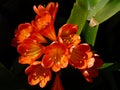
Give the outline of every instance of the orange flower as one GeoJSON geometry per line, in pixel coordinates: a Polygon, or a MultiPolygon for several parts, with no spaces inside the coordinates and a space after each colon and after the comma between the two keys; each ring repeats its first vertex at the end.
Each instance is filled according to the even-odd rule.
{"type": "Polygon", "coordinates": [[[53,18],[53,20],[55,20],[56,14],[58,10],[58,3],[51,2],[47,4],[49,5],[46,6],[46,8],[41,5],[37,6],[39,7],[37,9],[36,6],[33,6],[33,9],[37,15],[38,16],[45,16],[43,14],[46,12],[50,14],[53,18]]]}
{"type": "Polygon", "coordinates": [[[89,68],[88,66],[86,69],[80,69],[81,72],[85,78],[88,82],[93,82],[92,78],[94,78],[98,76],[98,70],[97,69],[102,66],[103,62],[98,56],[97,57],[95,53],[94,57],[95,61],[93,66],[89,68]]]}
{"type": "Polygon", "coordinates": [[[12,44],[15,46],[16,45],[16,46],[21,43],[25,40],[29,38],[31,38],[35,40],[39,43],[46,43],[47,42],[45,38],[39,33],[35,32],[35,28],[29,23],[23,23],[25,24],[20,24],[15,32],[15,38],[13,40],[12,44]],[[14,45],[14,44],[15,44],[15,45],[14,45]]]}
{"type": "Polygon", "coordinates": [[[76,35],[78,29],[77,25],[71,24],[66,24],[62,26],[59,30],[58,35],[58,39],[60,43],[63,43],[69,47],[70,46],[75,45],[75,46],[79,44],[81,40],[80,41],[80,37],[77,33],[76,35]]]}
{"type": "Polygon", "coordinates": [[[21,43],[26,39],[31,36],[31,34],[33,30],[32,25],[30,23],[26,23],[24,24],[20,24],[15,32],[15,36],[17,43],[21,43]]]}
{"type": "Polygon", "coordinates": [[[43,35],[51,40],[56,40],[56,37],[54,27],[54,22],[58,8],[58,3],[56,3],[56,4],[52,2],[50,3],[45,7],[47,8],[45,8],[41,5],[38,6],[38,9],[35,5],[33,8],[37,15],[36,16],[35,20],[32,21],[32,25],[36,28],[37,32],[39,32],[43,35]]]}
{"type": "Polygon", "coordinates": [[[46,47],[44,51],[46,52],[44,52],[45,56],[44,54],[42,61],[45,68],[49,68],[52,67],[52,70],[56,72],[60,70],[60,68],[66,68],[68,64],[67,49],[65,45],[57,42],[53,42],[52,44],[46,47]]]}
{"type": "Polygon", "coordinates": [[[62,83],[60,77],[58,73],[56,73],[55,79],[53,83],[52,89],[50,90],[64,90],[63,85],[62,87],[62,83]]]}
{"type": "MultiPolygon", "coordinates": [[[[19,58],[19,63],[24,64],[30,64],[25,71],[25,72],[28,76],[28,83],[31,85],[35,85],[39,83],[39,84],[42,89],[46,85],[48,81],[50,81],[52,76],[51,73],[50,69],[52,69],[52,71],[56,72],[60,71],[62,67],[63,68],[66,68],[69,64],[74,67],[80,70],[83,75],[87,81],[92,82],[92,78],[96,77],[98,74],[97,68],[98,68],[103,64],[102,60],[91,51],[91,47],[87,44],[80,44],[81,40],[79,35],[77,34],[78,28],[78,26],[73,24],[65,24],[59,29],[57,38],[56,36],[54,28],[54,23],[57,11],[58,11],[58,3],[50,2],[45,8],[41,5],[37,6],[39,7],[34,6],[33,8],[36,14],[37,14],[34,20],[33,20],[29,23],[20,24],[17,29],[15,33],[15,37],[13,43],[13,44],[17,44],[17,48],[18,54],[19,52],[21,56],[19,58]],[[47,42],[47,38],[49,39],[47,42]]],[[[61,83],[59,75],[57,73],[55,79],[52,90],[64,90],[61,83]]]]}
{"type": "Polygon", "coordinates": [[[93,65],[94,61],[94,59],[92,58],[93,52],[92,54],[91,49],[89,45],[87,44],[81,44],[75,47],[73,47],[70,58],[69,63],[73,66],[79,69],[83,69],[87,67],[89,61],[90,65],[93,65]],[[90,63],[91,62],[93,63],[90,63]]]}
{"type": "Polygon", "coordinates": [[[26,68],[25,72],[28,76],[28,83],[31,85],[35,85],[39,83],[39,86],[42,88],[46,86],[47,82],[51,80],[51,73],[50,69],[46,69],[42,67],[42,63],[38,61],[35,61],[35,62],[30,65],[30,66],[26,68]]]}
{"type": "Polygon", "coordinates": [[[23,40],[25,41],[19,45],[18,44],[17,50],[21,55],[21,57],[19,59],[19,63],[24,64],[31,64],[32,63],[41,56],[43,52],[44,46],[42,46],[42,45],[37,43],[32,39],[25,39],[27,40],[23,40]]]}

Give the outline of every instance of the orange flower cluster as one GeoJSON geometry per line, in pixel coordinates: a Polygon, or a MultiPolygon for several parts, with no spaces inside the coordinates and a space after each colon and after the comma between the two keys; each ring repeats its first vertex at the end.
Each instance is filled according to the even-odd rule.
{"type": "MultiPolygon", "coordinates": [[[[36,14],[35,20],[32,20],[31,23],[27,22],[29,23],[20,24],[15,32],[15,36],[14,41],[17,45],[17,50],[20,55],[19,59],[19,63],[23,64],[27,64],[30,65],[26,68],[25,72],[28,76],[28,82],[30,85],[34,85],[38,84],[42,88],[46,86],[47,82],[51,80],[52,75],[51,71],[57,72],[61,70],[61,68],[65,68],[69,65],[70,65],[80,70],[83,75],[86,79],[87,81],[92,82],[92,78],[96,77],[98,74],[97,68],[99,68],[102,64],[103,63],[101,59],[97,55],[92,52],[90,47],[88,44],[84,43],[80,43],[81,39],[79,35],[77,34],[78,26],[73,24],[66,24],[61,27],[58,32],[58,33],[57,37],[55,33],[54,23],[57,11],[58,11],[58,3],[50,2],[45,8],[41,5],[37,6],[39,7],[34,6],[33,8],[36,14]]],[[[57,74],[55,81],[55,83],[58,82],[56,86],[52,89],[54,90],[58,90],[58,89],[61,85],[59,78],[57,74]]],[[[63,90],[63,88],[59,89],[63,90]]]]}

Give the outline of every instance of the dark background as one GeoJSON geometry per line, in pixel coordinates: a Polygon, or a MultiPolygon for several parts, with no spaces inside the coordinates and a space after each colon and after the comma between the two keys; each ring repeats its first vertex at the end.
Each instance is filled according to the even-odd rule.
{"type": "MultiPolygon", "coordinates": [[[[43,5],[47,5],[48,2],[52,1],[56,2],[57,1],[59,3],[59,7],[55,23],[55,26],[56,30],[64,24],[65,24],[67,20],[69,17],[73,4],[75,1],[76,0],[0,0],[0,62],[9,70],[11,70],[16,73],[17,78],[16,78],[12,81],[9,83],[13,83],[13,86],[10,85],[8,86],[12,88],[14,86],[17,87],[12,90],[25,90],[23,89],[30,90],[40,90],[39,86],[38,85],[33,87],[28,85],[27,82],[27,78],[25,74],[24,76],[24,67],[19,64],[15,67],[15,63],[17,63],[17,59],[19,55],[16,50],[16,48],[11,46],[11,41],[14,36],[14,31],[20,23],[29,22],[35,17],[35,14],[32,7],[34,6],[32,5],[37,5],[41,4],[43,5]],[[17,67],[22,67],[22,71],[20,68],[17,73],[16,68],[17,67]]],[[[118,12],[112,17],[100,25],[98,32],[94,49],[97,53],[99,53],[104,62],[120,62],[120,43],[119,45],[120,39],[120,12],[118,12]]],[[[120,73],[119,71],[105,72],[101,72],[99,77],[95,79],[95,82],[91,84],[86,82],[79,72],[78,70],[74,70],[73,68],[69,68],[67,69],[62,71],[62,73],[61,77],[65,90],[113,90],[120,90],[120,83],[119,79],[120,73]]],[[[43,90],[50,90],[51,85],[53,81],[50,81],[46,88],[42,89],[43,90]]],[[[54,74],[53,72],[53,76],[54,78],[54,74]]],[[[1,79],[0,81],[1,83],[1,79]]]]}

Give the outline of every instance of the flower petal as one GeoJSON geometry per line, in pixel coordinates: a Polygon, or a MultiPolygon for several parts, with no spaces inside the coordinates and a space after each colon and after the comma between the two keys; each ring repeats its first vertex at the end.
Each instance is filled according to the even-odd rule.
{"type": "Polygon", "coordinates": [[[81,71],[87,82],[93,82],[92,77],[91,79],[90,75],[87,70],[81,70],[81,71]]]}
{"type": "Polygon", "coordinates": [[[101,67],[103,64],[103,60],[96,54],[94,54],[95,62],[94,67],[97,68],[101,67]]]}
{"type": "Polygon", "coordinates": [[[19,63],[22,64],[29,64],[33,63],[36,59],[37,57],[38,59],[38,55],[34,55],[32,56],[20,56],[19,59],[19,63]]]}
{"type": "Polygon", "coordinates": [[[19,63],[24,64],[30,64],[31,63],[40,57],[43,53],[44,46],[41,45],[35,42],[33,41],[35,40],[30,39],[26,39],[24,42],[19,45],[18,44],[17,50],[21,55],[21,57],[19,59],[19,63]]]}
{"type": "Polygon", "coordinates": [[[96,78],[98,75],[98,70],[94,68],[90,68],[88,69],[80,70],[83,75],[88,82],[93,82],[92,78],[96,78]]]}
{"type": "Polygon", "coordinates": [[[30,39],[31,38],[35,40],[39,43],[47,43],[47,40],[39,33],[35,32],[31,35],[30,39]]]}
{"type": "Polygon", "coordinates": [[[24,24],[20,24],[18,27],[18,28],[15,33],[15,37],[16,37],[18,43],[20,43],[24,41],[26,39],[31,36],[31,33],[33,29],[30,23],[26,23],[24,24]]]}
{"type": "Polygon", "coordinates": [[[45,10],[45,8],[41,5],[38,6],[38,9],[34,4],[33,9],[38,16],[44,16],[42,14],[45,10]]]}
{"type": "Polygon", "coordinates": [[[45,13],[44,15],[40,17],[36,17],[35,20],[32,21],[32,24],[35,29],[36,32],[38,32],[44,36],[50,39],[51,40],[56,40],[56,36],[54,28],[54,23],[52,19],[52,15],[51,17],[49,13],[45,13]]]}
{"type": "Polygon", "coordinates": [[[54,62],[53,67],[52,65],[52,69],[54,72],[58,72],[61,68],[66,68],[68,65],[68,57],[66,56],[62,56],[64,57],[60,59],[62,60],[58,62],[54,62]]]}
{"type": "Polygon", "coordinates": [[[51,80],[51,74],[50,69],[46,69],[42,67],[41,62],[37,61],[36,61],[33,63],[28,67],[27,68],[25,71],[27,75],[28,73],[28,83],[31,85],[35,85],[39,83],[39,84],[41,88],[46,87],[44,86],[48,83],[47,82],[51,80]]]}
{"type": "Polygon", "coordinates": [[[44,55],[42,59],[43,65],[45,68],[50,68],[54,63],[50,57],[47,56],[49,55],[44,55]]]}
{"type": "Polygon", "coordinates": [[[52,66],[52,70],[55,72],[61,71],[60,70],[60,66],[57,65],[59,64],[55,64],[52,66]]]}
{"type": "Polygon", "coordinates": [[[90,59],[89,59],[87,63],[88,67],[84,69],[80,69],[80,70],[85,78],[88,82],[93,82],[92,78],[94,78],[98,76],[98,72],[97,68],[101,67],[103,63],[103,61],[99,58],[97,54],[93,54],[95,55],[90,59]]]}
{"type": "Polygon", "coordinates": [[[51,40],[56,40],[56,37],[54,27],[54,21],[55,15],[53,14],[56,14],[57,10],[57,6],[53,6],[55,5],[51,3],[50,3],[47,8],[48,9],[46,9],[40,5],[39,4],[38,9],[35,5],[34,8],[34,10],[37,14],[36,18],[34,18],[36,19],[32,21],[32,25],[36,28],[38,28],[35,30],[37,30],[43,35],[51,40]],[[50,11],[49,8],[53,8],[52,9],[55,7],[55,10],[54,8],[55,11],[50,11]],[[54,15],[51,15],[52,14],[54,15]]]}
{"type": "Polygon", "coordinates": [[[50,13],[53,18],[53,20],[55,20],[56,14],[58,10],[58,3],[51,2],[47,4],[49,5],[46,6],[46,10],[50,13]]]}
{"type": "Polygon", "coordinates": [[[94,78],[98,76],[98,70],[93,68],[90,68],[87,70],[90,76],[90,77],[94,78]]]}
{"type": "Polygon", "coordinates": [[[44,51],[45,55],[43,57],[42,61],[44,66],[48,68],[48,67],[52,67],[52,65],[54,69],[53,70],[53,71],[57,72],[55,71],[59,71],[60,68],[65,68],[68,64],[68,58],[66,54],[67,49],[66,51],[67,48],[63,45],[65,44],[57,43],[52,43],[52,44],[45,48],[45,53],[44,51]]]}
{"type": "Polygon", "coordinates": [[[34,28],[38,28],[35,30],[39,30],[39,31],[48,27],[51,22],[52,18],[50,14],[48,13],[44,13],[43,15],[39,17],[40,16],[36,16],[35,20],[32,21],[32,26],[33,24],[34,28]]]}
{"type": "Polygon", "coordinates": [[[94,66],[95,58],[93,57],[87,60],[87,68],[90,68],[94,66]]]}
{"type": "Polygon", "coordinates": [[[39,83],[40,82],[39,77],[34,76],[35,73],[31,73],[28,77],[28,83],[31,85],[35,85],[39,83]]]}
{"type": "Polygon", "coordinates": [[[62,36],[72,34],[76,34],[76,33],[78,29],[77,25],[71,24],[64,24],[59,30],[58,36],[60,36],[64,35],[62,36]]]}
{"type": "Polygon", "coordinates": [[[52,70],[56,72],[57,72],[61,69],[59,68],[66,68],[68,65],[68,57],[65,55],[64,55],[59,62],[54,62],[53,67],[52,65],[52,70]]]}
{"type": "Polygon", "coordinates": [[[31,73],[33,69],[37,68],[38,65],[41,65],[41,62],[40,61],[36,61],[34,62],[29,66],[25,69],[25,72],[27,75],[31,73]]]}
{"type": "Polygon", "coordinates": [[[81,52],[85,52],[83,53],[91,51],[91,47],[86,43],[81,43],[83,44],[79,44],[77,47],[77,49],[81,52]]]}
{"type": "Polygon", "coordinates": [[[46,28],[41,30],[40,33],[44,36],[53,41],[55,41],[57,39],[56,36],[54,28],[54,24],[52,20],[51,22],[46,28]]]}
{"type": "Polygon", "coordinates": [[[58,34],[58,38],[59,42],[63,43],[67,45],[78,45],[79,44],[81,40],[80,41],[80,36],[77,34],[76,33],[78,29],[77,25],[70,24],[66,24],[62,26],[59,30],[58,34]]]}
{"type": "Polygon", "coordinates": [[[69,62],[71,65],[80,69],[86,68],[87,66],[87,62],[86,64],[87,60],[87,54],[85,52],[81,52],[78,47],[74,47],[76,48],[73,48],[70,58],[69,62]]]}

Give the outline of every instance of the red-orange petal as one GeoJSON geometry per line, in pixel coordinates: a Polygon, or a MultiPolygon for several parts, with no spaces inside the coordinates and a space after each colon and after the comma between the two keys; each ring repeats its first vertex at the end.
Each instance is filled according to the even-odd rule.
{"type": "Polygon", "coordinates": [[[19,59],[19,63],[24,64],[30,64],[31,63],[40,57],[43,53],[43,51],[44,47],[42,45],[35,42],[33,41],[35,40],[30,39],[26,39],[24,42],[19,45],[18,44],[17,50],[21,55],[21,57],[19,59]]]}
{"type": "Polygon", "coordinates": [[[62,59],[61,57],[61,60],[58,62],[54,62],[53,67],[52,65],[52,69],[54,72],[58,72],[61,68],[66,68],[68,65],[68,58],[65,54],[62,59]]]}
{"type": "Polygon", "coordinates": [[[89,82],[93,82],[92,77],[90,77],[90,75],[88,71],[86,70],[81,70],[81,72],[88,83],[89,82]]]}
{"type": "Polygon", "coordinates": [[[44,67],[48,67],[47,68],[51,67],[55,68],[52,70],[56,72],[57,70],[58,72],[60,68],[64,68],[67,67],[68,63],[68,59],[66,53],[67,49],[66,51],[67,48],[63,45],[65,44],[57,43],[53,43],[47,47],[46,48],[44,53],[46,54],[44,55],[42,60],[44,67]]]}
{"type": "Polygon", "coordinates": [[[58,10],[58,3],[51,2],[49,3],[48,4],[46,7],[44,7],[41,5],[40,4],[37,8],[34,4],[33,9],[38,16],[43,16],[43,12],[45,12],[49,13],[52,17],[54,21],[58,10]]]}
{"type": "Polygon", "coordinates": [[[77,33],[76,35],[78,29],[77,25],[70,24],[66,24],[62,26],[59,30],[58,34],[58,38],[59,42],[63,43],[67,45],[78,45],[79,44],[81,40],[80,41],[80,37],[77,33]]]}
{"type": "Polygon", "coordinates": [[[76,46],[72,51],[70,58],[69,63],[73,66],[80,69],[83,69],[87,67],[87,54],[85,52],[81,52],[76,46]]]}
{"type": "Polygon", "coordinates": [[[28,67],[27,68],[25,71],[26,74],[28,74],[28,83],[31,85],[35,85],[39,83],[40,87],[42,88],[46,86],[47,82],[51,80],[51,74],[50,69],[47,69],[43,68],[40,61],[36,61],[33,63],[28,67]]]}
{"type": "Polygon", "coordinates": [[[21,24],[19,25],[17,31],[16,29],[15,35],[17,42],[17,43],[21,43],[22,42],[26,39],[31,36],[31,33],[33,29],[30,23],[24,23],[26,24],[21,24]]]}
{"type": "Polygon", "coordinates": [[[40,33],[34,32],[33,33],[30,38],[32,38],[32,39],[37,41],[35,42],[42,43],[47,43],[47,41],[40,33]]]}
{"type": "Polygon", "coordinates": [[[52,69],[55,73],[56,72],[60,71],[61,68],[60,65],[56,64],[53,64],[52,69]]]}
{"type": "Polygon", "coordinates": [[[52,66],[54,63],[51,58],[46,55],[44,55],[42,59],[43,65],[45,68],[48,68],[52,67],[52,66]]]}
{"type": "Polygon", "coordinates": [[[81,43],[83,44],[79,44],[77,47],[77,49],[81,52],[90,52],[91,48],[87,43],[81,43]]]}
{"type": "Polygon", "coordinates": [[[101,67],[103,63],[103,61],[98,57],[98,55],[97,56],[96,55],[92,57],[90,61],[88,60],[87,65],[88,65],[88,67],[84,69],[80,69],[81,72],[82,72],[83,75],[88,82],[93,82],[92,78],[94,78],[98,76],[98,71],[97,68],[101,67]],[[92,65],[89,66],[90,63],[92,63],[92,65]],[[93,58],[93,59],[92,58],[93,58]],[[92,61],[91,60],[92,60],[92,61]]]}
{"type": "Polygon", "coordinates": [[[98,76],[98,70],[93,68],[90,68],[87,70],[90,76],[90,77],[94,78],[98,76]]]}
{"type": "Polygon", "coordinates": [[[95,62],[95,59],[96,58],[92,57],[88,59],[87,62],[87,68],[90,68],[94,66],[95,62]]]}
{"type": "Polygon", "coordinates": [[[42,15],[45,10],[45,8],[41,5],[40,4],[37,8],[34,4],[33,9],[38,16],[44,16],[42,15]]]}
{"type": "Polygon", "coordinates": [[[54,28],[54,23],[52,17],[52,15],[51,17],[49,13],[45,13],[44,15],[40,17],[35,17],[37,18],[33,21],[32,22],[33,27],[36,28],[35,30],[44,36],[50,39],[50,40],[54,40],[52,41],[56,40],[56,36],[54,28]]]}
{"type": "Polygon", "coordinates": [[[98,70],[94,68],[88,68],[90,69],[80,70],[83,75],[88,82],[93,82],[92,78],[96,78],[98,75],[98,70]]]}
{"type": "Polygon", "coordinates": [[[35,29],[39,31],[46,28],[47,28],[51,22],[52,18],[50,14],[48,13],[43,13],[43,15],[41,16],[36,16],[35,20],[34,20],[31,22],[34,27],[38,29],[35,29]]]}
{"type": "Polygon", "coordinates": [[[58,36],[62,36],[72,34],[76,34],[77,30],[78,30],[78,26],[73,24],[65,24],[59,29],[58,36]]]}
{"type": "Polygon", "coordinates": [[[22,64],[30,64],[34,62],[38,57],[38,55],[34,55],[32,56],[20,56],[19,59],[19,63],[22,64]]]}
{"type": "Polygon", "coordinates": [[[41,30],[40,33],[44,36],[53,41],[56,41],[57,38],[56,37],[55,29],[54,28],[54,24],[52,20],[51,22],[46,28],[41,30]]]}
{"type": "Polygon", "coordinates": [[[50,13],[53,18],[54,22],[55,20],[58,9],[58,5],[59,7],[58,3],[51,2],[47,4],[49,5],[46,6],[46,10],[50,13]]]}
{"type": "Polygon", "coordinates": [[[40,31],[40,33],[51,40],[56,40],[56,37],[54,27],[54,21],[55,15],[57,12],[57,3],[56,5],[53,3],[49,3],[47,7],[45,8],[47,8],[46,10],[43,6],[39,5],[38,8],[35,6],[34,5],[34,10],[37,14],[37,15],[34,21],[32,21],[32,25],[37,28],[36,30],[40,31]],[[55,10],[53,11],[51,10],[50,12],[50,8],[53,9],[55,10]]]}
{"type": "Polygon", "coordinates": [[[95,61],[94,66],[96,68],[98,68],[102,66],[103,64],[103,60],[96,54],[94,54],[95,61]]]}

